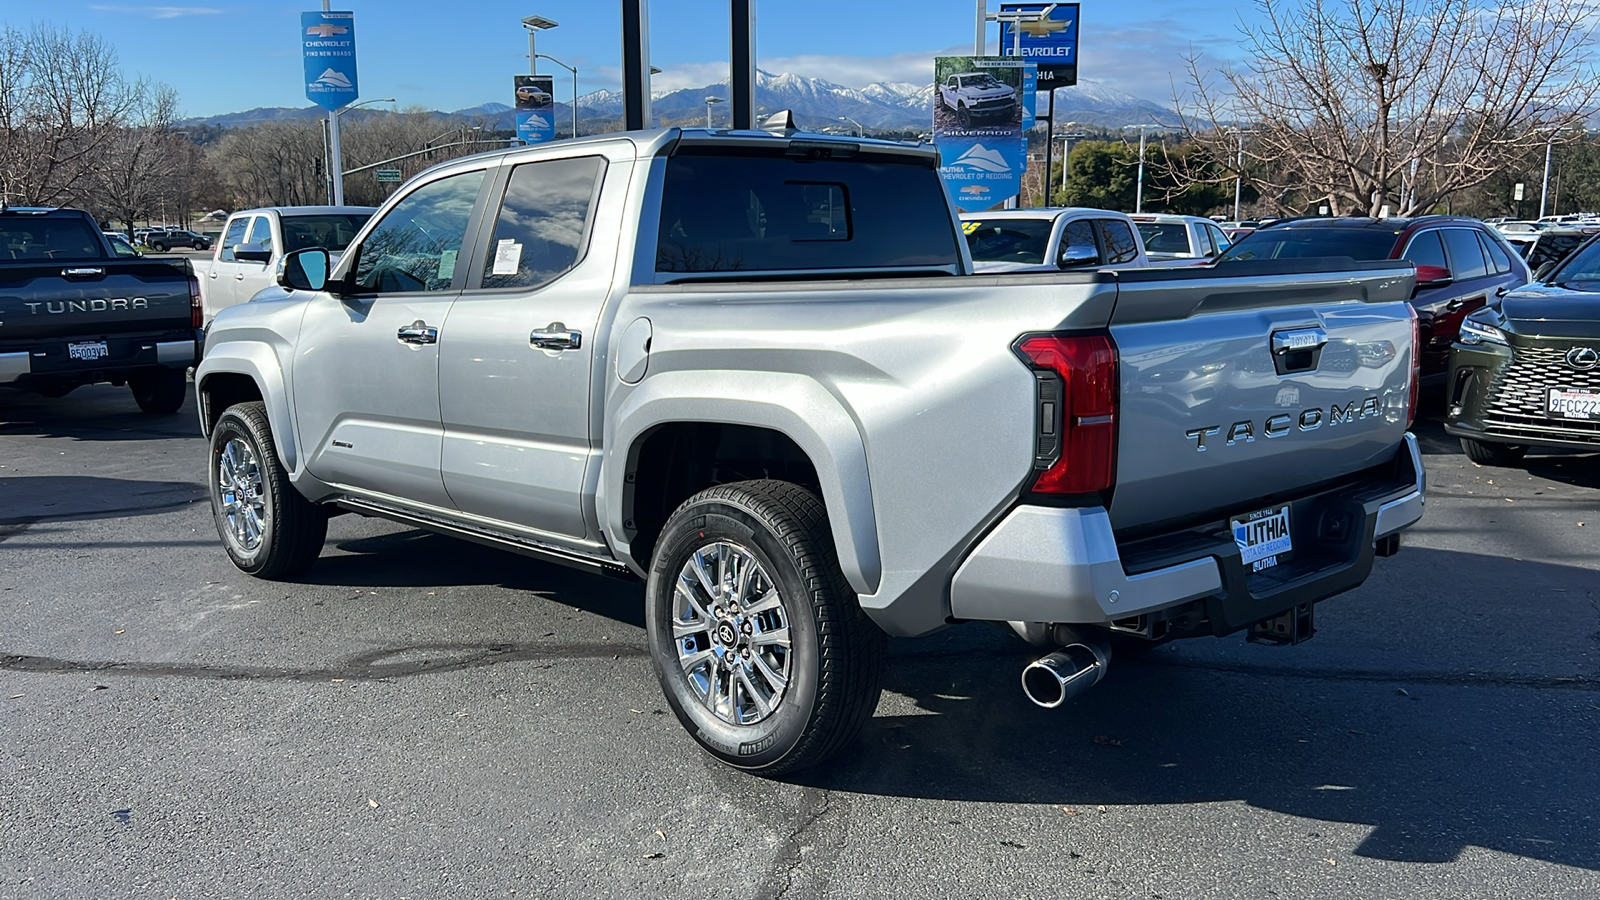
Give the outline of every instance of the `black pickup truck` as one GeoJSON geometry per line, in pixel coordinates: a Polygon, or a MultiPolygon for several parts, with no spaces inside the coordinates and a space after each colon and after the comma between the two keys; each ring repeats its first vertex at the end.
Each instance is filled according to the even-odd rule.
{"type": "Polygon", "coordinates": [[[202,310],[198,282],[187,259],[132,259],[116,255],[93,218],[79,209],[0,208],[0,386],[28,390],[47,397],[60,397],[81,385],[102,382],[129,386],[141,410],[159,415],[176,412],[186,397],[187,370],[198,362],[202,310]]]}

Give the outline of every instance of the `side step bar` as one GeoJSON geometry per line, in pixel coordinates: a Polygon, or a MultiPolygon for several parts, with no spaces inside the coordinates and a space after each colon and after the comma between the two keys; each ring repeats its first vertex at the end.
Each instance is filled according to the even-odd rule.
{"type": "Polygon", "coordinates": [[[591,572],[626,580],[636,580],[634,573],[624,565],[613,560],[587,555],[563,548],[510,535],[480,531],[451,522],[352,497],[342,497],[333,502],[339,508],[362,515],[382,518],[440,534],[591,572]]]}

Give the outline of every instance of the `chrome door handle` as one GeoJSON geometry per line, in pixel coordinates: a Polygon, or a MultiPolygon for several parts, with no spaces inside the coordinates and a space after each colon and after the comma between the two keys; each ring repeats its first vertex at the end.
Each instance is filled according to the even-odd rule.
{"type": "Polygon", "coordinates": [[[245,277],[243,273],[236,273],[235,278],[242,281],[245,277]]]}
{"type": "Polygon", "coordinates": [[[438,338],[438,328],[426,325],[423,321],[419,320],[410,325],[399,327],[397,337],[401,342],[420,345],[435,344],[438,338]]]}
{"type": "Polygon", "coordinates": [[[214,279],[218,278],[218,274],[214,271],[208,273],[209,278],[214,279]]]}
{"type": "Polygon", "coordinates": [[[558,350],[579,349],[581,345],[581,333],[573,330],[568,330],[562,322],[554,322],[544,328],[532,331],[529,338],[531,346],[546,350],[558,350]]]}

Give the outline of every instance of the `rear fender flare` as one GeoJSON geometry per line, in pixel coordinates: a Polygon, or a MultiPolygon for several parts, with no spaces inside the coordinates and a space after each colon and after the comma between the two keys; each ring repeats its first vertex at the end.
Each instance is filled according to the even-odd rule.
{"type": "MultiPolygon", "coordinates": [[[[637,444],[656,426],[678,422],[700,422],[768,428],[786,435],[809,457],[817,474],[843,573],[856,592],[869,595],[879,590],[882,568],[865,446],[855,419],[835,396],[816,381],[796,374],[742,371],[682,372],[656,374],[617,400],[616,412],[608,424],[597,505],[606,539],[629,560],[624,499],[629,458],[637,444]]],[[[632,560],[637,571],[646,572],[650,560],[632,560]]]]}

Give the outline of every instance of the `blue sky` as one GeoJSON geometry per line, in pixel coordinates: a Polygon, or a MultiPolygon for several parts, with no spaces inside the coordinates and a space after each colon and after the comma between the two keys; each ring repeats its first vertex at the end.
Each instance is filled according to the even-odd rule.
{"type": "MultiPolygon", "coordinates": [[[[452,110],[492,101],[511,102],[511,75],[526,71],[526,38],[518,20],[534,13],[561,23],[540,37],[538,49],[580,68],[579,93],[619,86],[620,4],[615,0],[457,0],[367,0],[333,5],[356,13],[361,98],[396,97],[400,105],[452,110]]],[[[321,3],[237,2],[233,0],[3,0],[3,22],[14,27],[43,22],[96,31],[117,46],[124,68],[176,87],[186,115],[206,116],[261,106],[305,106],[298,34],[299,11],[319,8],[321,3]]],[[[858,87],[877,81],[931,82],[932,55],[967,51],[973,39],[975,4],[967,0],[758,0],[758,66],[773,73],[787,71],[858,87]]],[[[1236,53],[1239,16],[1249,5],[1160,0],[1083,3],[1080,75],[1161,103],[1172,97],[1171,78],[1182,80],[1182,56],[1193,46],[1217,64],[1236,53]]],[[[706,85],[727,77],[728,7],[717,0],[653,0],[650,5],[652,63],[666,71],[654,81],[657,90],[706,85]]],[[[570,96],[570,76],[548,65],[542,70],[557,74],[556,95],[570,96]]]]}

